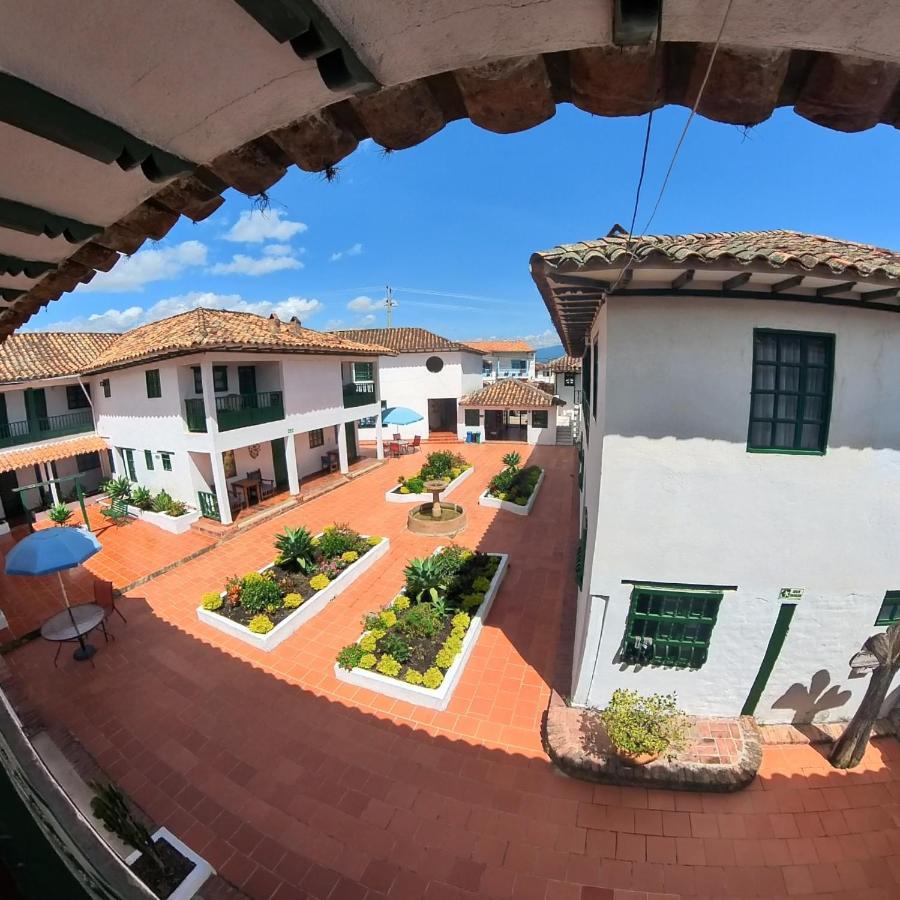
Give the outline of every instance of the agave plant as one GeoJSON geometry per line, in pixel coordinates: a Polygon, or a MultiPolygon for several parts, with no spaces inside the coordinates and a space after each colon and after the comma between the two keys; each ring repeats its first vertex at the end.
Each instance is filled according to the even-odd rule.
{"type": "Polygon", "coordinates": [[[167,513],[173,503],[173,499],[169,493],[165,490],[161,490],[153,499],[152,504],[152,511],[160,513],[167,513]]]}
{"type": "Polygon", "coordinates": [[[148,510],[152,508],[153,502],[153,497],[151,491],[146,487],[139,485],[133,488],[131,492],[131,504],[142,510],[148,510]]]}
{"type": "Polygon", "coordinates": [[[430,602],[435,603],[447,589],[448,578],[446,568],[437,557],[433,556],[419,559],[412,559],[405,568],[406,590],[407,594],[419,602],[430,602]]]}
{"type": "Polygon", "coordinates": [[[124,475],[117,478],[111,478],[103,485],[103,489],[113,501],[128,500],[131,490],[131,481],[124,475]]]}
{"type": "Polygon", "coordinates": [[[295,569],[304,574],[308,574],[315,569],[315,562],[316,546],[310,533],[306,528],[302,526],[298,528],[286,527],[283,532],[277,535],[275,541],[275,547],[285,568],[295,569]]]}
{"type": "Polygon", "coordinates": [[[71,510],[63,503],[58,503],[53,506],[49,513],[49,519],[59,526],[66,525],[72,514],[71,510]]]}
{"type": "Polygon", "coordinates": [[[502,457],[502,461],[507,468],[514,470],[518,469],[521,459],[519,452],[511,452],[506,454],[502,457]]]}

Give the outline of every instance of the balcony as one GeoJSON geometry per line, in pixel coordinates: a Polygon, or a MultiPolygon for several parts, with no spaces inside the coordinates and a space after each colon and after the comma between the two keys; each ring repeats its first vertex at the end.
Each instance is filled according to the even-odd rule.
{"type": "Polygon", "coordinates": [[[44,417],[23,421],[0,423],[0,448],[4,448],[93,431],[94,427],[91,409],[83,409],[61,415],[44,417]]]}
{"type": "MultiPolygon", "coordinates": [[[[283,395],[281,391],[267,391],[250,394],[232,394],[216,398],[216,417],[220,431],[226,431],[284,419],[283,395]]],[[[185,415],[188,431],[195,432],[207,432],[204,403],[202,399],[185,399],[185,415]]]]}
{"type": "Polygon", "coordinates": [[[375,388],[375,382],[352,382],[343,384],[343,408],[352,408],[374,404],[376,401],[375,388]]]}

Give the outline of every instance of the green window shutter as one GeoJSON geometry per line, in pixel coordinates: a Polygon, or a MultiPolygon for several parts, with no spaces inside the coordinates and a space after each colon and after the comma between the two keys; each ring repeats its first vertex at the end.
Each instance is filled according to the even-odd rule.
{"type": "Polygon", "coordinates": [[[160,454],[162,465],[162,469],[165,471],[172,471],[172,454],[167,452],[160,452],[160,454]]]}
{"type": "Polygon", "coordinates": [[[888,591],[880,608],[875,621],[875,625],[891,625],[900,622],[900,591],[888,591]]]}
{"type": "Polygon", "coordinates": [[[630,608],[622,650],[622,658],[627,664],[658,665],[686,668],[700,668],[706,660],[710,639],[723,595],[722,590],[635,585],[632,591],[630,608]]]}
{"type": "Polygon", "coordinates": [[[548,428],[548,411],[536,411],[538,410],[532,412],[532,428],[548,428]]]}
{"type": "Polygon", "coordinates": [[[152,471],[154,468],[152,452],[151,450],[144,450],[145,460],[145,466],[148,471],[152,471]]]}
{"type": "Polygon", "coordinates": [[[108,399],[111,395],[110,381],[108,378],[101,380],[101,385],[104,397],[108,399]]]}
{"type": "Polygon", "coordinates": [[[822,455],[826,450],[832,398],[835,335],[764,329],[755,329],[753,337],[753,363],[747,449],[752,452],[769,452],[822,455]]]}
{"type": "Polygon", "coordinates": [[[134,458],[134,450],[125,448],[123,451],[124,459],[126,465],[129,478],[132,482],[137,482],[134,458]]]}
{"type": "Polygon", "coordinates": [[[67,405],[69,410],[88,408],[90,405],[89,399],[90,389],[90,385],[83,385],[88,392],[87,396],[80,385],[69,385],[66,387],[67,397],[67,405]]]}
{"type": "Polygon", "coordinates": [[[464,412],[464,422],[466,426],[475,427],[480,426],[480,410],[476,409],[470,409],[466,408],[464,412]]]}
{"type": "Polygon", "coordinates": [[[213,374],[214,392],[220,393],[221,392],[228,392],[228,375],[227,366],[213,366],[213,374]]]}
{"type": "Polygon", "coordinates": [[[150,369],[145,371],[147,394],[147,398],[161,398],[161,393],[160,374],[158,369],[150,369]]]}
{"type": "Polygon", "coordinates": [[[194,392],[197,394],[202,394],[202,377],[201,368],[198,366],[192,366],[192,371],[194,387],[194,392]]]}

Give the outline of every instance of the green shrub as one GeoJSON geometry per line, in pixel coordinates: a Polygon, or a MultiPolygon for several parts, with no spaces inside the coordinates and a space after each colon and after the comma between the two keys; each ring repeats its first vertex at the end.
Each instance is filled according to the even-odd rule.
{"type": "Polygon", "coordinates": [[[409,493],[420,494],[425,492],[425,480],[419,476],[415,476],[406,480],[401,488],[401,493],[404,493],[403,488],[407,488],[406,492],[409,493]]]}
{"type": "Polygon", "coordinates": [[[398,661],[389,655],[383,655],[378,661],[376,667],[376,671],[390,677],[398,677],[402,667],[398,661]]]}
{"type": "Polygon", "coordinates": [[[485,593],[490,587],[490,579],[482,576],[474,579],[472,583],[473,591],[485,593]]]}
{"type": "Polygon", "coordinates": [[[130,503],[141,510],[149,510],[152,508],[153,498],[151,491],[146,487],[138,485],[131,490],[130,503]]]}
{"type": "Polygon", "coordinates": [[[113,501],[120,500],[129,500],[132,487],[129,479],[124,475],[117,478],[110,479],[103,484],[102,489],[113,501]]]}
{"type": "Polygon", "coordinates": [[[409,658],[410,653],[410,649],[408,645],[398,633],[389,632],[378,641],[378,646],[381,652],[389,655],[402,663],[406,662],[409,658]]]}
{"type": "Polygon", "coordinates": [[[249,622],[247,627],[252,632],[258,634],[268,634],[274,627],[274,623],[267,615],[261,614],[253,617],[249,622]]]}
{"type": "Polygon", "coordinates": [[[408,669],[404,676],[404,680],[408,683],[414,685],[421,685],[423,681],[423,674],[414,669],[408,669]]]}
{"type": "Polygon", "coordinates": [[[325,575],[320,573],[312,577],[309,582],[312,589],[317,592],[322,590],[330,584],[330,579],[325,575]]]}
{"type": "Polygon", "coordinates": [[[373,653],[366,653],[361,656],[358,664],[360,668],[367,669],[371,669],[375,667],[377,659],[373,653]]]}
{"type": "Polygon", "coordinates": [[[422,683],[426,688],[433,689],[437,689],[442,684],[444,676],[439,669],[435,667],[430,667],[424,674],[422,683]]]}
{"type": "Polygon", "coordinates": [[[522,496],[518,496],[513,502],[517,505],[523,507],[527,505],[529,498],[522,496]]]}
{"type": "Polygon", "coordinates": [[[65,525],[72,516],[71,510],[64,503],[59,503],[52,506],[49,512],[49,519],[59,526],[65,525]]]}
{"type": "Polygon", "coordinates": [[[167,514],[172,517],[176,517],[184,515],[188,512],[187,504],[182,501],[173,499],[170,503],[169,507],[166,511],[167,514]]]}
{"type": "Polygon", "coordinates": [[[679,708],[674,694],[655,694],[645,697],[635,691],[618,688],[613,694],[607,707],[599,714],[611,742],[617,750],[627,754],[665,754],[671,758],[684,746],[690,726],[687,717],[679,708]]]}
{"type": "Polygon", "coordinates": [[[266,612],[270,614],[274,614],[276,612],[280,609],[280,604],[272,603],[267,604],[266,608],[266,612]]]}
{"type": "Polygon", "coordinates": [[[439,478],[449,478],[450,474],[450,470],[454,467],[455,460],[453,452],[448,451],[436,451],[428,454],[419,474],[422,479],[439,478]]]}
{"type": "Polygon", "coordinates": [[[271,605],[280,606],[281,598],[277,584],[270,578],[258,573],[250,573],[245,575],[241,582],[240,605],[250,613],[261,613],[271,605]]]}
{"type": "Polygon", "coordinates": [[[484,600],[484,592],[474,592],[462,596],[461,603],[463,609],[474,611],[484,600]]]}
{"type": "Polygon", "coordinates": [[[343,553],[355,550],[361,540],[359,533],[344,523],[337,523],[324,529],[319,538],[318,549],[327,560],[341,557],[343,553]]]}
{"type": "Polygon", "coordinates": [[[312,536],[306,528],[302,526],[298,528],[287,527],[275,537],[274,545],[280,558],[280,564],[283,568],[307,574],[314,570],[316,549],[312,536]]]}
{"type": "Polygon", "coordinates": [[[340,667],[348,671],[359,665],[364,652],[360,645],[354,644],[349,644],[342,648],[337,657],[337,662],[340,667]]]}
{"type": "Polygon", "coordinates": [[[166,490],[162,490],[153,498],[152,505],[152,511],[160,513],[166,513],[170,508],[173,501],[171,497],[166,490]]]}
{"type": "Polygon", "coordinates": [[[301,594],[294,592],[292,592],[285,595],[282,602],[284,607],[288,609],[296,609],[305,601],[301,594]]]}
{"type": "Polygon", "coordinates": [[[402,612],[398,619],[398,628],[402,633],[417,637],[433,637],[440,629],[442,624],[440,618],[430,604],[418,604],[402,612]]]}
{"type": "Polygon", "coordinates": [[[209,611],[214,611],[220,609],[223,605],[223,599],[218,592],[208,592],[203,595],[201,603],[203,609],[209,611]]]}

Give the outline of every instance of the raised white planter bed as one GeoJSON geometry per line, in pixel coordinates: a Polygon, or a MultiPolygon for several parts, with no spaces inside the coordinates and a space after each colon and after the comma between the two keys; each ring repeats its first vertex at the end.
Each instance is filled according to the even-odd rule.
{"type": "MultiPolygon", "coordinates": [[[[161,827],[151,837],[155,840],[163,839],[186,858],[195,864],[194,868],[175,890],[169,896],[168,900],[188,900],[194,896],[206,881],[215,871],[208,862],[197,854],[165,828],[161,827]]],[[[131,866],[142,856],[140,851],[134,850],[125,860],[126,865],[131,866]]]]}
{"type": "Polygon", "coordinates": [[[176,517],[171,516],[166,513],[161,513],[150,510],[142,510],[137,507],[127,505],[128,515],[146,522],[168,532],[175,534],[181,534],[189,530],[192,524],[200,519],[200,510],[190,510],[183,515],[176,517]]]}
{"type": "Polygon", "coordinates": [[[461,651],[445,674],[442,684],[436,689],[430,689],[423,686],[409,684],[399,679],[386,676],[374,671],[357,668],[348,671],[335,663],[334,668],[335,677],[344,682],[369,689],[393,698],[437,710],[446,709],[467,662],[473,651],[495,597],[508,567],[508,555],[503,553],[490,553],[486,555],[500,557],[500,563],[485,594],[484,600],[474,615],[464,638],[461,651]]]}
{"type": "MultiPolygon", "coordinates": [[[[334,599],[370,568],[374,563],[388,552],[390,545],[389,539],[385,536],[381,541],[343,571],[324,588],[311,596],[303,604],[281,621],[268,634],[256,634],[243,625],[216,612],[197,607],[198,619],[223,632],[265,651],[271,651],[324,609],[326,605],[334,599]]],[[[273,567],[272,563],[258,570],[261,574],[273,567]]]]}
{"type": "Polygon", "coordinates": [[[487,490],[479,496],[478,504],[482,506],[504,510],[520,516],[525,516],[530,513],[536,501],[540,489],[544,479],[545,470],[542,470],[534,489],[526,505],[522,506],[512,502],[506,501],[502,501],[497,498],[491,496],[487,490]]]}
{"type": "MultiPolygon", "coordinates": [[[[385,498],[388,502],[401,503],[418,503],[431,502],[433,499],[432,492],[412,494],[414,493],[403,494],[399,493],[399,485],[385,493],[385,498]]],[[[450,481],[447,486],[439,495],[439,499],[443,500],[448,496],[464,481],[475,471],[474,466],[472,466],[450,481]]]]}

